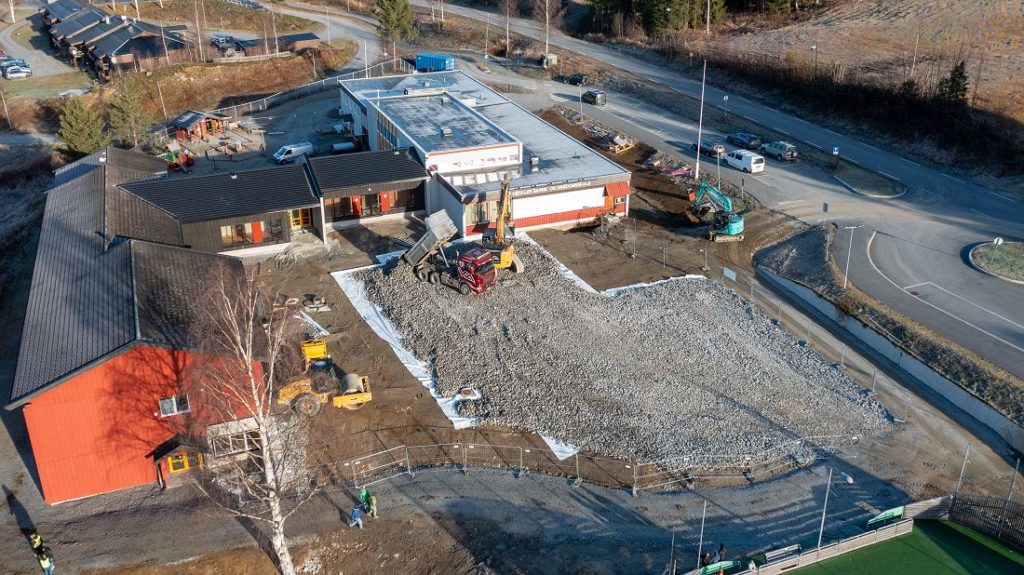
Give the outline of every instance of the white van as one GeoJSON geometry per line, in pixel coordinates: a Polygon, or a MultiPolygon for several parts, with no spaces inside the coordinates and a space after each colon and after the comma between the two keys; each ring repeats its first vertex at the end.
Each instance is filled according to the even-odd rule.
{"type": "Polygon", "coordinates": [[[765,162],[763,156],[747,150],[735,150],[725,155],[725,159],[727,164],[746,173],[757,173],[764,171],[765,162]]]}
{"type": "Polygon", "coordinates": [[[282,146],[273,156],[276,163],[280,164],[291,163],[301,156],[306,155],[311,155],[313,151],[312,143],[306,142],[293,144],[282,146]]]}

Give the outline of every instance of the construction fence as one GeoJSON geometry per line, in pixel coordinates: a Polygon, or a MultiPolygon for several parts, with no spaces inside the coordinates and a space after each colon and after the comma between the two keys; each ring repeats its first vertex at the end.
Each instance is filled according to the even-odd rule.
{"type": "Polygon", "coordinates": [[[558,459],[550,449],[473,443],[461,443],[426,445],[402,445],[343,462],[320,465],[316,478],[323,485],[349,484],[359,488],[389,480],[404,475],[413,475],[417,469],[444,467],[467,473],[473,468],[509,470],[515,478],[532,471],[569,479],[575,484],[586,483],[617,489],[629,488],[635,496],[642,491],[683,489],[697,480],[722,480],[726,483],[753,481],[808,464],[837,450],[849,438],[834,436],[796,439],[756,454],[701,456],[683,456],[654,462],[629,462],[593,455],[576,453],[563,460],[558,459]]]}

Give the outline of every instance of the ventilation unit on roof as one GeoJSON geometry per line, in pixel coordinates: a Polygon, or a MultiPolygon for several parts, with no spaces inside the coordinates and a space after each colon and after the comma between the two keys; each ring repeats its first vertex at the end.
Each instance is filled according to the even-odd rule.
{"type": "Polygon", "coordinates": [[[539,156],[531,156],[530,161],[531,173],[537,171],[538,167],[539,169],[539,164],[540,160],[539,156]]]}
{"type": "Polygon", "coordinates": [[[440,99],[440,103],[443,105],[447,105],[451,102],[450,98],[446,96],[442,96],[440,99]]]}
{"type": "Polygon", "coordinates": [[[109,15],[105,17],[104,18],[104,23],[106,24],[110,24],[110,17],[109,15]]]}
{"type": "Polygon", "coordinates": [[[450,127],[442,127],[440,131],[440,135],[443,137],[449,137],[452,135],[452,131],[450,127]]]}
{"type": "Polygon", "coordinates": [[[237,176],[238,177],[236,173],[232,172],[231,174],[230,172],[230,179],[235,180],[237,180],[237,176]]]}

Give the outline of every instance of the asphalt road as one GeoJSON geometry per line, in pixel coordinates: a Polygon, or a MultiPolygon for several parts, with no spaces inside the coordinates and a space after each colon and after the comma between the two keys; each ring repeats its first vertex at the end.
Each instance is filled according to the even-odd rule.
{"type": "MultiPolygon", "coordinates": [[[[803,142],[826,149],[837,145],[845,159],[899,179],[909,186],[909,193],[897,199],[881,200],[857,195],[840,186],[825,173],[805,166],[781,165],[770,160],[765,175],[746,176],[747,188],[767,205],[810,222],[834,221],[842,225],[865,224],[857,233],[876,240],[859,246],[851,256],[850,275],[852,283],[890,306],[1023,378],[1024,372],[1024,308],[1017,303],[1024,300],[1024,287],[983,274],[967,265],[964,248],[997,237],[1024,239],[1024,203],[942,171],[893,154],[872,145],[736,95],[729,95],[728,112],[770,127],[803,142]]],[[[684,146],[696,140],[696,126],[669,113],[616,94],[609,97],[609,106],[600,112],[588,106],[589,113],[599,119],[618,118],[616,127],[634,135],[646,131],[646,139],[660,140],[659,148],[684,146]]],[[[572,38],[551,30],[551,45],[573,51],[635,74],[686,95],[699,98],[701,86],[698,81],[601,45],[572,38]]],[[[532,21],[515,18],[510,27],[517,33],[543,40],[543,27],[532,21]]],[[[484,21],[487,12],[449,4],[448,12],[484,21]]],[[[574,87],[563,86],[553,99],[576,103],[574,87]]],[[[705,102],[722,102],[725,91],[708,86],[705,102]]],[[[738,183],[738,173],[722,166],[722,178],[738,183]]],[[[714,134],[713,117],[704,128],[714,134]]],[[[413,5],[426,6],[426,0],[410,0],[413,5]]]]}

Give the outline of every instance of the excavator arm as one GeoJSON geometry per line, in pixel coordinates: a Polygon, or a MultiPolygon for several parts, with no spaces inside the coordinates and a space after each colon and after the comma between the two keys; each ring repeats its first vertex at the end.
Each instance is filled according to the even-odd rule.
{"type": "Polygon", "coordinates": [[[495,254],[495,267],[502,269],[510,269],[515,273],[521,273],[523,269],[522,263],[516,255],[512,237],[510,222],[511,208],[510,178],[507,174],[502,183],[501,192],[495,225],[493,229],[489,228],[483,232],[483,242],[485,248],[495,254]]]}

